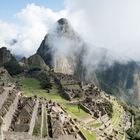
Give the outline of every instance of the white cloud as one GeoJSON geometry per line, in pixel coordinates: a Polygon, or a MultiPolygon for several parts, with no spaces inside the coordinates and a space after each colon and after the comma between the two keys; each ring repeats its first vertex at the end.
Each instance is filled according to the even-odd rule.
{"type": "Polygon", "coordinates": [[[103,47],[115,52],[115,53],[125,57],[128,57],[136,60],[140,60],[140,54],[139,56],[140,48],[140,38],[139,40],[140,34],[140,0],[115,0],[117,1],[109,0],[105,0],[107,1],[101,0],[76,0],[74,1],[70,0],[66,0],[67,2],[65,9],[62,9],[62,11],[56,12],[48,8],[47,8],[33,4],[29,4],[23,9],[15,15],[15,19],[16,23],[10,24],[12,23],[7,23],[3,21],[0,21],[0,46],[6,46],[11,49],[13,53],[20,54],[28,56],[32,54],[36,51],[45,35],[52,26],[59,18],[63,17],[67,17],[70,21],[75,30],[88,42],[95,45],[91,45],[89,46],[103,47]],[[12,41],[10,39],[17,39],[18,41],[17,43],[11,46],[7,44],[12,41]]]}
{"type": "Polygon", "coordinates": [[[35,53],[44,37],[53,24],[60,18],[65,16],[65,11],[63,10],[59,12],[55,12],[48,8],[38,6],[34,4],[28,4],[25,9],[21,10],[20,12],[15,15],[16,24],[12,25],[1,21],[0,24],[1,27],[0,32],[0,45],[2,46],[6,46],[14,53],[19,55],[23,55],[28,56],[34,53],[35,53]],[[14,39],[18,40],[16,41],[18,42],[12,45],[12,46],[8,44],[14,39]]]}
{"type": "Polygon", "coordinates": [[[126,57],[130,59],[140,60],[140,54],[139,56],[140,48],[140,7],[140,1],[138,0],[85,0],[77,0],[75,1],[67,0],[68,4],[67,8],[68,10],[68,15],[70,15],[70,18],[78,32],[82,35],[84,39],[98,47],[103,47],[115,52],[121,56],[122,56],[126,57]]]}
{"type": "MultiPolygon", "coordinates": [[[[11,38],[14,38],[14,35],[15,37],[17,33],[14,25],[11,25],[7,23],[0,20],[0,28],[1,26],[0,31],[0,46],[6,46],[9,44],[7,44],[11,38]]],[[[7,46],[9,47],[11,46],[7,46]]]]}

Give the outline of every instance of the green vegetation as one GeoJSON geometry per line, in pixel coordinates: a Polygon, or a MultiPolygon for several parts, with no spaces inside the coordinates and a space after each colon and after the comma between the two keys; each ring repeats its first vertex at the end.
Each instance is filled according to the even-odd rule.
{"type": "Polygon", "coordinates": [[[119,125],[121,121],[121,116],[123,112],[123,108],[116,102],[118,101],[113,101],[113,112],[112,119],[111,119],[113,127],[115,128],[119,128],[119,125]]]}
{"type": "Polygon", "coordinates": [[[113,106],[110,102],[106,101],[108,102],[104,103],[104,106],[107,114],[111,119],[113,112],[113,106]]]}
{"type": "MultiPolygon", "coordinates": [[[[41,88],[40,81],[33,78],[21,78],[17,80],[19,80],[19,84],[21,89],[26,96],[33,96],[38,95],[36,96],[47,98],[45,99],[56,101],[61,104],[62,107],[70,114],[72,118],[76,118],[78,120],[86,119],[90,115],[83,110],[81,109],[78,109],[78,105],[72,105],[68,104],[68,101],[64,99],[64,98],[59,95],[58,90],[56,85],[52,85],[52,88],[49,93],[45,92],[47,91],[41,88]]],[[[88,130],[83,129],[81,130],[87,138],[89,140],[96,140],[96,135],[94,133],[90,134],[88,130]]],[[[37,136],[40,132],[40,120],[37,120],[35,126],[33,134],[37,136]]],[[[46,126],[44,126],[43,129],[43,136],[46,136],[46,126]]],[[[45,117],[44,119],[46,120],[45,117]]],[[[45,121],[44,122],[45,124],[45,121]]]]}
{"type": "Polygon", "coordinates": [[[49,92],[49,89],[52,89],[52,84],[50,83],[50,79],[49,75],[44,72],[43,72],[41,73],[40,73],[38,77],[37,77],[40,82],[41,87],[44,89],[48,89],[49,92]]]}
{"type": "Polygon", "coordinates": [[[56,86],[57,85],[52,85],[52,90],[51,88],[49,93],[45,92],[47,91],[43,89],[42,88],[40,84],[40,81],[37,80],[33,78],[21,78],[23,79],[19,79],[19,84],[21,89],[26,96],[33,96],[38,95],[36,96],[47,98],[45,99],[56,101],[61,104],[62,107],[74,118],[79,119],[83,119],[89,116],[90,115],[81,109],[80,108],[80,112],[77,105],[71,105],[67,104],[68,101],[61,96],[59,95],[58,90],[56,86]]]}
{"type": "Polygon", "coordinates": [[[103,124],[99,123],[94,123],[90,125],[90,127],[97,128],[98,128],[103,124]]]}
{"type": "Polygon", "coordinates": [[[47,121],[46,110],[44,113],[44,119],[43,117],[44,121],[43,119],[43,125],[42,136],[45,137],[46,137],[48,133],[47,125],[47,121]]]}
{"type": "Polygon", "coordinates": [[[30,96],[34,96],[36,95],[40,97],[43,97],[49,100],[51,99],[52,100],[60,102],[66,102],[66,100],[62,98],[62,97],[58,95],[57,87],[54,85],[53,84],[51,91],[50,89],[50,93],[47,93],[46,90],[42,89],[41,84],[40,86],[40,81],[37,80],[33,78],[22,78],[24,79],[20,79],[19,84],[21,88],[21,89],[24,93],[25,95],[30,96]]]}
{"type": "Polygon", "coordinates": [[[70,114],[73,118],[79,119],[83,119],[85,118],[90,114],[88,114],[82,109],[78,109],[78,105],[70,105],[66,104],[64,108],[66,111],[67,109],[68,114],[69,112],[70,114]]]}
{"type": "Polygon", "coordinates": [[[119,133],[118,136],[118,140],[123,140],[123,134],[119,133]]]}
{"type": "Polygon", "coordinates": [[[40,136],[41,126],[41,116],[39,116],[36,120],[33,132],[33,135],[38,136],[40,136]]]}
{"type": "Polygon", "coordinates": [[[123,103],[124,108],[125,110],[130,112],[134,117],[134,127],[132,128],[130,128],[126,131],[128,135],[130,140],[140,140],[140,111],[139,107],[135,107],[134,105],[126,104],[128,103],[123,103]]]}
{"type": "Polygon", "coordinates": [[[96,140],[96,134],[95,133],[91,133],[87,130],[82,128],[81,130],[82,132],[88,140],[96,140]]]}

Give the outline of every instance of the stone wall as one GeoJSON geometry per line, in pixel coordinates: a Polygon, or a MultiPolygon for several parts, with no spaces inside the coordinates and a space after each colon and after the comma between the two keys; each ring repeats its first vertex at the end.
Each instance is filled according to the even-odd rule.
{"type": "Polygon", "coordinates": [[[9,94],[9,90],[5,89],[3,93],[0,94],[0,108],[1,108],[4,102],[9,94]]]}
{"type": "Polygon", "coordinates": [[[92,115],[94,114],[86,107],[82,104],[80,104],[80,107],[86,112],[92,115]]]}
{"type": "Polygon", "coordinates": [[[2,124],[1,128],[3,131],[7,131],[9,129],[12,119],[12,117],[14,113],[17,108],[18,101],[19,95],[19,93],[18,93],[13,103],[9,108],[9,110],[7,114],[5,116],[3,120],[3,124],[2,124]]]}

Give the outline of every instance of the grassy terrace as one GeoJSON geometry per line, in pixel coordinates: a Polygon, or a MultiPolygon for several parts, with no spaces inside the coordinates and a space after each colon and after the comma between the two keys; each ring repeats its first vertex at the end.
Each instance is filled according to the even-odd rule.
{"type": "Polygon", "coordinates": [[[46,126],[47,122],[47,120],[46,109],[44,112],[43,125],[42,136],[45,137],[46,137],[48,133],[47,124],[46,126]]]}
{"type": "Polygon", "coordinates": [[[95,128],[99,128],[102,124],[98,122],[99,123],[93,123],[89,126],[95,128]]]}
{"type": "MultiPolygon", "coordinates": [[[[113,101],[113,115],[111,121],[114,128],[120,130],[118,131],[122,132],[122,129],[120,125],[118,124],[121,124],[121,116],[124,112],[123,108],[121,108],[119,104],[118,105],[117,101],[113,101]]],[[[118,136],[118,140],[122,140],[122,136],[123,137],[120,133],[118,136]]]]}
{"type": "Polygon", "coordinates": [[[54,84],[52,88],[50,91],[50,93],[47,93],[46,90],[41,89],[40,84],[41,83],[37,80],[32,78],[23,78],[25,79],[20,79],[19,82],[21,86],[21,89],[26,96],[33,96],[35,95],[46,98],[46,99],[56,101],[61,104],[68,113],[70,113],[70,114],[73,118],[82,119],[86,118],[89,114],[84,111],[81,108],[79,113],[79,110],[77,105],[68,105],[67,103],[68,101],[63,98],[64,97],[59,96],[57,88],[54,84]]]}
{"type": "Polygon", "coordinates": [[[38,136],[40,136],[41,128],[41,116],[39,116],[36,120],[33,132],[33,135],[38,136]]]}
{"type": "Polygon", "coordinates": [[[81,128],[82,133],[85,135],[88,140],[96,140],[96,134],[94,133],[90,133],[88,130],[81,128]]]}
{"type": "Polygon", "coordinates": [[[118,128],[121,121],[121,116],[123,112],[123,110],[119,105],[116,100],[115,102],[114,100],[113,105],[113,112],[112,121],[111,119],[112,122],[112,126],[113,124],[114,128],[118,128]]]}
{"type": "MultiPolygon", "coordinates": [[[[41,89],[40,82],[37,80],[33,78],[20,78],[22,79],[18,79],[22,92],[23,90],[24,95],[28,96],[32,96],[36,95],[40,97],[43,97],[49,100],[52,99],[50,100],[56,101],[61,104],[62,107],[70,114],[72,118],[75,118],[79,120],[83,120],[83,119],[88,117],[90,115],[84,111],[81,109],[80,108],[80,112],[77,105],[72,105],[66,104],[69,102],[66,100],[58,94],[58,91],[56,86],[54,84],[51,90],[50,89],[50,93],[47,93],[46,90],[41,89]]],[[[83,129],[81,131],[83,132],[88,139],[89,140],[96,140],[96,135],[94,134],[90,134],[87,130],[83,129]]],[[[37,135],[39,130],[38,126],[39,126],[38,122],[36,125],[37,125],[34,133],[37,135]]]]}
{"type": "Polygon", "coordinates": [[[50,100],[58,101],[60,103],[65,103],[66,101],[65,99],[58,95],[58,92],[56,86],[53,85],[52,90],[50,90],[50,93],[47,93],[46,90],[41,89],[40,82],[37,80],[33,78],[23,78],[25,79],[20,79],[19,82],[21,86],[21,89],[26,96],[32,96],[36,95],[40,97],[43,97],[49,100],[52,99],[50,100]]]}
{"type": "Polygon", "coordinates": [[[70,105],[66,104],[62,106],[64,107],[64,109],[68,111],[66,112],[69,112],[72,117],[78,119],[82,120],[82,119],[86,118],[89,114],[88,114],[84,111],[81,109],[80,108],[80,112],[77,105],[70,105]]]}

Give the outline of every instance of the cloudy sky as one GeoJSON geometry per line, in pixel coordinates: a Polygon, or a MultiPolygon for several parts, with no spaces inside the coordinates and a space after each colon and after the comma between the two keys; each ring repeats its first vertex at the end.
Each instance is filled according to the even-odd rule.
{"type": "Polygon", "coordinates": [[[26,0],[21,1],[17,0],[6,0],[0,2],[0,46],[6,46],[14,53],[18,55],[23,55],[28,56],[32,54],[36,51],[45,35],[48,31],[59,18],[63,17],[68,18],[71,24],[76,31],[83,37],[85,41],[89,43],[93,46],[105,48],[122,56],[126,57],[130,59],[140,60],[140,12],[140,0],[87,0],[26,0]]]}

